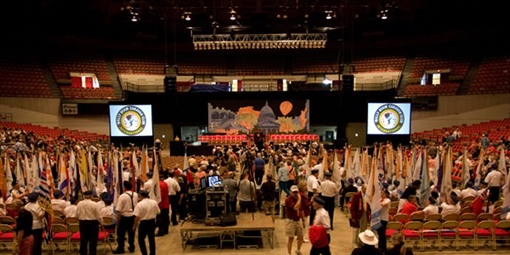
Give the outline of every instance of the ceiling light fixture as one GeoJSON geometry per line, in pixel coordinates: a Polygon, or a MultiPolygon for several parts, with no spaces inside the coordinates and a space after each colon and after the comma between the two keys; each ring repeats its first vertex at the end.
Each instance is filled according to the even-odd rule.
{"type": "Polygon", "coordinates": [[[138,20],[137,16],[135,15],[133,15],[131,21],[133,22],[137,22],[138,20]]]}
{"type": "Polygon", "coordinates": [[[236,21],[236,18],[234,14],[233,13],[230,17],[230,20],[234,21],[235,19],[236,21]]]}
{"type": "Polygon", "coordinates": [[[327,21],[328,20],[332,19],[332,17],[330,13],[328,13],[326,17],[327,21]]]}
{"type": "Polygon", "coordinates": [[[190,15],[187,15],[185,18],[186,21],[190,21],[191,20],[190,15]]]}

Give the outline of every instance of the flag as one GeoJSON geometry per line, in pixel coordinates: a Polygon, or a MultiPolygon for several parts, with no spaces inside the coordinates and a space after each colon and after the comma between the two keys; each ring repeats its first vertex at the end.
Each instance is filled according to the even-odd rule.
{"type": "Polygon", "coordinates": [[[26,168],[26,186],[28,191],[30,192],[34,191],[37,182],[36,179],[39,179],[39,170],[36,156],[32,154],[31,160],[31,164],[30,162],[27,155],[25,154],[24,158],[24,162],[23,164],[26,168]]]}
{"type": "Polygon", "coordinates": [[[421,181],[420,192],[419,201],[422,206],[424,206],[426,201],[429,199],[430,195],[430,178],[426,159],[426,155],[425,150],[421,154],[422,159],[421,176],[421,181]]]}
{"type": "Polygon", "coordinates": [[[78,172],[76,161],[76,155],[73,149],[72,149],[69,155],[68,167],[68,171],[70,179],[71,193],[70,195],[73,197],[76,197],[79,190],[78,172]]]}
{"type": "Polygon", "coordinates": [[[89,179],[88,172],[89,172],[88,168],[87,159],[85,153],[85,151],[82,147],[79,152],[79,164],[78,169],[79,167],[79,183],[82,192],[89,190],[89,179]]]}
{"type": "Polygon", "coordinates": [[[131,183],[134,190],[137,190],[136,179],[136,170],[138,167],[138,163],[136,157],[135,149],[133,148],[132,147],[132,151],[129,155],[130,160],[131,178],[131,183]]]}
{"type": "Polygon", "coordinates": [[[423,149],[414,149],[413,152],[413,164],[414,162],[413,169],[413,173],[412,180],[419,180],[422,169],[422,160],[423,162],[422,154],[424,154],[425,153],[421,150],[423,149]]]}
{"type": "Polygon", "coordinates": [[[311,173],[310,170],[311,153],[311,152],[310,148],[307,152],[307,156],[306,156],[304,161],[305,177],[305,181],[311,173]]]}
{"type": "Polygon", "coordinates": [[[503,198],[504,198],[502,206],[501,215],[501,219],[507,219],[507,217],[510,212],[510,174],[507,173],[505,179],[505,184],[503,187],[503,198]]]}
{"type": "Polygon", "coordinates": [[[452,190],[452,163],[453,165],[452,158],[452,148],[448,146],[447,151],[444,160],[443,166],[444,170],[442,181],[441,189],[440,192],[441,194],[445,194],[449,196],[452,190]]]}
{"type": "Polygon", "coordinates": [[[353,177],[353,163],[351,147],[350,145],[345,148],[344,159],[345,178],[348,179],[353,177]]]}
{"type": "Polygon", "coordinates": [[[23,170],[21,159],[21,156],[18,152],[16,155],[16,164],[15,173],[16,181],[18,184],[19,182],[21,186],[25,186],[25,174],[23,170]]]}
{"type": "Polygon", "coordinates": [[[360,176],[361,172],[361,167],[362,167],[361,163],[361,159],[360,150],[361,149],[357,148],[355,153],[354,156],[352,164],[352,177],[356,177],[360,176]]]}
{"type": "Polygon", "coordinates": [[[482,147],[479,154],[477,167],[475,173],[475,181],[474,186],[478,188],[481,181],[482,174],[481,171],[482,168],[484,163],[485,152],[483,148],[484,147],[482,147]]]}
{"type": "Polygon", "coordinates": [[[44,237],[47,244],[52,238],[52,233],[51,229],[53,217],[53,211],[51,203],[51,198],[50,189],[48,185],[47,179],[47,175],[48,171],[51,172],[51,167],[47,153],[39,152],[40,171],[38,172],[40,173],[39,196],[38,202],[40,206],[46,213],[43,222],[44,230],[45,232],[44,237]]]}
{"type": "Polygon", "coordinates": [[[0,189],[2,193],[4,203],[6,201],[7,197],[7,186],[5,174],[5,168],[6,170],[9,166],[10,162],[9,163],[9,158],[7,153],[5,153],[3,162],[0,165],[0,189]]]}
{"type": "Polygon", "coordinates": [[[112,152],[113,156],[112,166],[113,172],[113,177],[114,197],[114,205],[115,207],[118,201],[118,197],[123,193],[123,180],[122,169],[120,160],[120,156],[118,151],[114,151],[112,152]]]}
{"type": "Polygon", "coordinates": [[[97,189],[99,192],[100,193],[104,191],[106,187],[104,182],[105,170],[105,164],[104,166],[102,151],[100,150],[98,150],[97,155],[97,171],[96,176],[97,174],[96,181],[96,185],[97,189]]]}
{"type": "Polygon", "coordinates": [[[438,150],[436,165],[437,163],[437,180],[436,187],[435,187],[437,191],[441,191],[443,180],[444,164],[443,166],[445,152],[444,149],[440,152],[438,150]]]}
{"type": "Polygon", "coordinates": [[[394,152],[393,148],[391,144],[387,144],[386,149],[386,155],[385,159],[386,167],[385,166],[386,174],[386,178],[390,178],[394,175],[395,171],[394,156],[394,152]]]}
{"type": "Polygon", "coordinates": [[[328,153],[326,149],[321,145],[323,159],[321,164],[321,167],[319,167],[319,172],[318,179],[320,180],[324,180],[324,173],[327,171],[329,171],[329,166],[328,153]]]}
{"type": "Polygon", "coordinates": [[[428,177],[430,177],[430,178],[436,186],[437,188],[438,180],[438,173],[439,169],[441,166],[441,154],[439,150],[437,150],[436,155],[434,159],[434,170],[432,175],[428,177]]]}
{"type": "Polygon", "coordinates": [[[463,188],[465,188],[467,183],[470,181],[470,177],[469,168],[470,168],[467,154],[467,148],[465,147],[464,146],[462,159],[462,163],[461,186],[463,188]]]}
{"type": "Polygon", "coordinates": [[[361,167],[361,178],[363,179],[364,183],[366,183],[368,179],[368,177],[367,175],[369,174],[368,169],[368,149],[365,149],[362,156],[361,167]]]}
{"type": "Polygon", "coordinates": [[[183,170],[186,175],[186,179],[188,183],[188,184],[193,183],[194,179],[193,173],[189,170],[189,162],[187,156],[187,149],[185,145],[184,157],[183,168],[183,170]]]}
{"type": "Polygon", "coordinates": [[[88,189],[93,191],[93,194],[98,195],[95,191],[97,190],[95,188],[97,184],[96,176],[94,176],[94,170],[93,172],[94,166],[94,161],[93,163],[92,153],[90,147],[88,147],[87,154],[88,176],[87,174],[87,176],[90,181],[89,180],[89,185],[88,189]]]}
{"type": "Polygon", "coordinates": [[[371,217],[370,225],[372,230],[377,230],[382,226],[381,219],[381,213],[382,209],[380,193],[381,192],[380,183],[378,178],[377,167],[377,151],[374,147],[374,155],[372,158],[370,174],[368,181],[366,193],[367,195],[367,201],[369,202],[371,211],[371,217]]]}
{"type": "Polygon", "coordinates": [[[149,169],[148,160],[148,152],[146,147],[142,155],[140,167],[141,169],[141,174],[140,172],[141,178],[141,182],[144,183],[147,181],[147,173],[149,169]]]}
{"type": "Polygon", "coordinates": [[[505,152],[504,148],[501,148],[500,150],[500,154],[498,162],[498,169],[506,178],[507,172],[505,156],[505,152]]]}
{"type": "Polygon", "coordinates": [[[62,191],[68,200],[71,194],[71,189],[69,171],[66,165],[65,158],[65,154],[61,152],[58,156],[58,161],[57,165],[59,172],[59,178],[58,189],[62,191]]]}
{"type": "Polygon", "coordinates": [[[331,170],[332,172],[332,181],[336,183],[340,183],[341,179],[340,168],[340,163],[338,157],[338,153],[335,151],[334,153],[333,166],[331,170]]]}
{"type": "Polygon", "coordinates": [[[402,155],[402,148],[399,146],[397,149],[397,155],[395,165],[395,177],[396,179],[400,179],[401,178],[403,162],[402,155]]]}
{"type": "Polygon", "coordinates": [[[157,155],[155,149],[153,152],[154,159],[154,163],[152,181],[152,186],[149,192],[149,198],[153,199],[154,200],[159,204],[161,201],[161,192],[159,182],[160,182],[159,173],[159,166],[158,159],[159,155],[157,155]]]}

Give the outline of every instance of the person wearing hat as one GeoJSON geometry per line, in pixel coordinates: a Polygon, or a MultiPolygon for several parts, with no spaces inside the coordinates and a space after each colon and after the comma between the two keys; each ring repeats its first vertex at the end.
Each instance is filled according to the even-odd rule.
{"type": "MultiPolygon", "coordinates": [[[[325,255],[330,255],[331,253],[329,245],[330,240],[330,236],[329,232],[332,228],[330,216],[328,211],[324,208],[327,202],[324,198],[320,197],[316,197],[313,201],[312,205],[316,212],[315,216],[312,222],[311,226],[322,226],[326,232],[328,241],[328,245],[319,248],[314,246],[312,242],[312,247],[309,255],[316,255],[320,254],[325,255]]],[[[312,240],[314,238],[309,238],[312,240]]]]}
{"type": "Polygon", "coordinates": [[[291,255],[292,253],[292,247],[295,235],[297,238],[297,250],[295,251],[297,255],[302,255],[302,252],[300,250],[303,243],[303,229],[305,226],[304,220],[301,224],[300,222],[302,213],[304,210],[301,197],[298,186],[293,185],[289,188],[291,193],[285,200],[286,225],[285,232],[288,238],[287,247],[288,254],[291,255]]]}
{"type": "Polygon", "coordinates": [[[70,204],[69,202],[64,200],[64,194],[63,192],[59,190],[55,190],[53,194],[53,198],[54,197],[51,201],[52,209],[54,211],[58,211],[63,212],[64,209],[70,204]]]}
{"type": "Polygon", "coordinates": [[[153,255],[156,254],[155,234],[156,222],[156,218],[160,211],[158,204],[155,200],[149,198],[149,192],[145,190],[142,190],[139,192],[142,200],[135,206],[134,212],[135,220],[134,218],[133,231],[135,232],[138,225],[139,225],[138,236],[138,242],[140,249],[141,255],[148,255],[145,241],[146,236],[149,242],[149,254],[153,255]]]}
{"type": "Polygon", "coordinates": [[[143,190],[150,191],[150,189],[154,187],[154,182],[152,178],[153,176],[153,172],[151,171],[146,173],[147,179],[143,185],[144,186],[140,189],[143,190]]]}
{"type": "Polygon", "coordinates": [[[271,216],[273,222],[274,224],[275,218],[275,207],[276,201],[275,203],[276,195],[275,197],[276,184],[273,180],[273,178],[271,174],[267,174],[266,176],[266,180],[261,186],[260,190],[262,197],[262,209],[266,214],[271,216]]]}
{"type": "Polygon", "coordinates": [[[333,230],[333,220],[335,208],[335,197],[339,192],[339,187],[336,183],[331,180],[332,176],[332,171],[327,171],[329,172],[325,172],[325,179],[321,184],[321,189],[322,191],[321,196],[324,201],[325,201],[324,208],[328,213],[329,215],[331,230],[333,230]]]}
{"type": "Polygon", "coordinates": [[[132,190],[132,184],[128,181],[123,181],[123,193],[119,196],[116,207],[117,218],[117,222],[119,222],[117,229],[117,249],[112,253],[117,254],[121,254],[125,253],[124,247],[125,243],[125,238],[126,232],[128,235],[128,248],[130,252],[134,252],[135,248],[134,243],[134,238],[135,234],[133,228],[135,217],[133,213],[135,207],[138,202],[138,194],[132,190]]]}
{"type": "Polygon", "coordinates": [[[97,247],[99,230],[99,226],[103,224],[102,216],[101,216],[99,207],[98,207],[97,203],[91,200],[93,191],[89,190],[83,193],[85,199],[78,203],[76,211],[76,215],[79,220],[80,246],[80,255],[96,255],[97,251],[97,247]]]}
{"type": "Polygon", "coordinates": [[[32,227],[32,231],[34,239],[33,255],[42,255],[42,241],[43,227],[43,223],[42,219],[44,218],[45,212],[40,206],[38,202],[38,198],[39,196],[37,192],[33,192],[28,195],[28,202],[25,206],[26,210],[32,213],[33,218],[32,227]]]}
{"type": "Polygon", "coordinates": [[[378,244],[378,239],[375,235],[371,230],[365,230],[358,235],[359,239],[363,245],[360,247],[356,248],[352,251],[351,255],[382,255],[383,253],[376,248],[375,245],[378,244]]]}
{"type": "MultiPolygon", "coordinates": [[[[307,179],[308,199],[309,197],[310,202],[313,202],[313,199],[319,196],[321,192],[321,186],[319,180],[318,181],[319,169],[315,168],[311,170],[311,174],[307,179]]],[[[310,208],[310,213],[309,224],[312,225],[312,222],[315,215],[315,211],[312,206],[311,210],[310,208]]]]}

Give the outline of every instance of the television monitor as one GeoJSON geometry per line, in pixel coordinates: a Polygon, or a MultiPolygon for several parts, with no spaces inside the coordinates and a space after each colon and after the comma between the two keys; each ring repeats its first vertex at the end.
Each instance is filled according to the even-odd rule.
{"type": "Polygon", "coordinates": [[[219,176],[217,175],[212,175],[207,177],[208,179],[208,186],[210,187],[214,186],[218,186],[222,184],[222,183],[219,176]]]}
{"type": "Polygon", "coordinates": [[[200,189],[203,190],[207,188],[208,186],[207,177],[202,177],[200,180],[200,189]]]}
{"type": "Polygon", "coordinates": [[[367,135],[410,135],[411,129],[411,103],[409,102],[370,102],[368,103],[367,122],[367,135]]]}
{"type": "Polygon", "coordinates": [[[109,118],[110,136],[113,137],[153,137],[152,105],[148,104],[109,104],[109,118]]]}

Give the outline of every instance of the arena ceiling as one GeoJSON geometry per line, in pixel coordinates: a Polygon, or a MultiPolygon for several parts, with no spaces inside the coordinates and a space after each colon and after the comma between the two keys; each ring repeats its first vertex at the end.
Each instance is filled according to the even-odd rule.
{"type": "Polygon", "coordinates": [[[307,33],[326,32],[331,40],[374,40],[392,38],[412,37],[431,38],[431,35],[464,34],[473,38],[491,32],[507,32],[505,26],[508,22],[505,15],[497,15],[505,10],[495,4],[458,0],[258,0],[21,0],[3,2],[2,26],[11,39],[20,38],[34,40],[57,37],[83,37],[119,41],[141,40],[191,42],[190,35],[195,34],[270,33],[307,33]]]}

